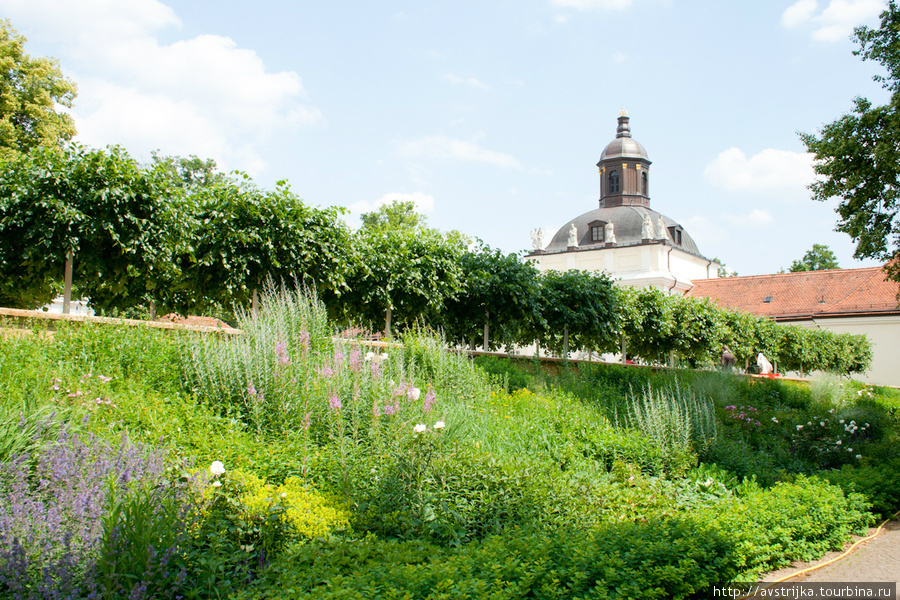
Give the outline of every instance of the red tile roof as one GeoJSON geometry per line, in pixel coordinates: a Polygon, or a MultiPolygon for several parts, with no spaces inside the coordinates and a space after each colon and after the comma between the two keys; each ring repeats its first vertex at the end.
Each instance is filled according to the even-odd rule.
{"type": "Polygon", "coordinates": [[[715,300],[719,306],[780,320],[803,319],[816,317],[889,314],[900,314],[900,305],[898,301],[898,282],[885,280],[885,273],[881,267],[843,269],[697,280],[693,281],[694,287],[685,294],[692,297],[708,297],[715,300]]]}

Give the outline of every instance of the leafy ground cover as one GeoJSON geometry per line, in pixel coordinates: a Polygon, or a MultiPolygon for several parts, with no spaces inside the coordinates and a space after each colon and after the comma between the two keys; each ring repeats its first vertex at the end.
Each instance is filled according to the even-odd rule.
{"type": "Polygon", "coordinates": [[[746,380],[711,372],[662,373],[600,365],[548,374],[532,364],[468,358],[445,350],[435,335],[410,331],[399,346],[378,350],[335,340],[323,306],[304,295],[281,292],[265,297],[259,318],[240,317],[244,335],[235,339],[93,325],[0,340],[0,593],[16,598],[240,598],[702,598],[711,584],[741,579],[837,547],[878,513],[897,509],[896,409],[900,401],[895,391],[825,380],[813,386],[746,380]]]}

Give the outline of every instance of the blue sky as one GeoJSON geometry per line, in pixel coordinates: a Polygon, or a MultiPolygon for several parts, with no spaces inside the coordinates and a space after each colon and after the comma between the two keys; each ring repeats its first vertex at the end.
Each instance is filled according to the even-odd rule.
{"type": "Polygon", "coordinates": [[[596,163],[604,146],[615,136],[617,114],[624,106],[630,115],[633,136],[646,147],[652,163],[651,206],[682,224],[707,257],[717,257],[743,275],[777,272],[818,242],[831,246],[843,267],[876,265],[851,259],[854,246],[847,235],[834,232],[834,205],[812,202],[805,187],[814,175],[797,132],[812,132],[850,110],[855,95],[883,103],[888,96],[872,78],[880,69],[853,56],[852,27],[877,24],[883,0],[808,0],[724,2],[720,0],[325,1],[0,0],[0,14],[29,39],[29,54],[55,56],[80,89],[73,110],[82,143],[98,147],[119,143],[142,161],[153,151],[214,158],[223,169],[247,171],[263,187],[285,178],[310,205],[348,207],[348,223],[358,225],[358,214],[392,198],[413,199],[434,227],[459,230],[509,252],[530,248],[529,230],[542,226],[546,239],[571,218],[596,208],[600,189],[596,163]]]}

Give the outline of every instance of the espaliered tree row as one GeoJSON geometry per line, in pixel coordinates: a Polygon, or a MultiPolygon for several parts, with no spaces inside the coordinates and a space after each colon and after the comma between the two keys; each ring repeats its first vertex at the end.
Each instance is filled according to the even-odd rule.
{"type": "Polygon", "coordinates": [[[776,324],[772,320],[722,310],[710,301],[670,296],[659,290],[617,287],[606,275],[575,271],[539,273],[531,263],[483,245],[470,248],[466,237],[456,232],[445,234],[427,227],[410,202],[390,204],[363,216],[363,227],[353,233],[340,218],[343,209],[308,207],[281,181],[274,190],[260,189],[244,174],[219,175],[210,161],[156,157],[152,165],[140,165],[119,147],[97,150],[74,145],[61,148],[38,148],[0,163],[0,305],[34,308],[49,302],[62,287],[66,261],[71,260],[73,286],[96,310],[123,309],[155,303],[159,310],[194,313],[250,305],[255,291],[268,280],[313,288],[338,320],[388,332],[420,321],[443,330],[450,342],[489,349],[532,345],[564,357],[575,351],[606,352],[625,351],[647,363],[665,364],[676,355],[692,366],[717,363],[723,344],[730,346],[740,364],[754,359],[759,351],[788,370],[863,372],[871,360],[871,348],[864,337],[776,324]]]}

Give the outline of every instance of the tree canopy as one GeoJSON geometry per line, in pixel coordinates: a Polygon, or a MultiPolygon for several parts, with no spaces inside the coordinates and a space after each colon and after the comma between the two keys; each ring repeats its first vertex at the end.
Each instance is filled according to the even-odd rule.
{"type": "Polygon", "coordinates": [[[63,76],[57,61],[51,58],[32,58],[24,52],[25,37],[17,33],[8,20],[0,20],[0,159],[11,158],[24,153],[37,146],[57,146],[73,137],[76,131],[72,117],[64,112],[57,112],[57,105],[71,108],[76,92],[76,84],[63,76]]]}
{"type": "MultiPolygon", "coordinates": [[[[860,46],[855,55],[880,63],[888,73],[874,78],[893,94],[885,106],[873,106],[869,100],[857,96],[852,112],[822,127],[818,134],[800,133],[801,139],[815,158],[814,169],[819,178],[809,186],[815,200],[822,201],[839,198],[837,231],[848,233],[857,244],[855,254],[856,258],[894,259],[900,254],[900,221],[897,216],[900,205],[900,11],[895,0],[891,0],[886,10],[882,12],[880,28],[858,27],[853,38],[860,46]]],[[[900,267],[895,259],[887,268],[893,279],[900,280],[900,267]]]]}
{"type": "Polygon", "coordinates": [[[812,248],[803,255],[802,259],[793,261],[789,270],[791,272],[815,271],[819,270],[836,269],[840,268],[836,257],[827,245],[818,244],[814,244],[812,248]]]}
{"type": "Polygon", "coordinates": [[[381,206],[375,210],[361,215],[362,228],[370,230],[405,229],[426,226],[426,218],[415,210],[415,204],[411,201],[405,201],[395,200],[381,206]]]}

